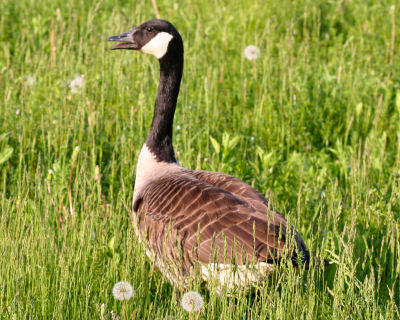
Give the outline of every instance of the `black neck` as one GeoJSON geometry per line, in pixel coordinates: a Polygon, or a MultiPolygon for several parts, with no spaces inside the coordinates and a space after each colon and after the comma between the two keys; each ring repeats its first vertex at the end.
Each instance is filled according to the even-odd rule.
{"type": "Polygon", "coordinates": [[[176,162],[176,160],[172,144],[173,125],[173,121],[182,74],[183,66],[183,47],[181,39],[174,38],[170,43],[167,53],[159,60],[160,64],[160,78],[155,106],[153,119],[149,135],[146,141],[147,146],[156,157],[157,161],[172,162],[176,162]]]}

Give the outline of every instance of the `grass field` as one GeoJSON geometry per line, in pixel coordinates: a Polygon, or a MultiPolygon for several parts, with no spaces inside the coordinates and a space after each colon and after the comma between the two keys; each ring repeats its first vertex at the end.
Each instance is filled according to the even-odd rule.
{"type": "MultiPolygon", "coordinates": [[[[283,266],[253,293],[239,292],[235,298],[204,291],[195,283],[191,289],[201,292],[206,302],[199,319],[399,319],[400,315],[400,8],[390,1],[287,1],[158,1],[160,16],[172,22],[182,34],[185,47],[185,68],[175,121],[174,144],[180,164],[189,168],[221,171],[241,178],[265,194],[297,229],[313,252],[330,260],[333,265],[327,270],[296,271],[283,266]],[[244,58],[243,49],[252,43],[261,49],[260,57],[252,63],[244,58]]],[[[135,294],[125,305],[127,319],[134,310],[136,319],[163,319],[169,315],[177,319],[189,319],[190,315],[180,307],[181,292],[173,287],[154,268],[137,242],[130,217],[136,161],[150,125],[158,79],[158,63],[155,58],[134,52],[110,51],[106,38],[156,16],[151,1],[1,0],[0,8],[0,319],[111,319],[111,309],[122,319],[122,304],[113,298],[112,287],[117,281],[126,280],[134,286],[135,294]]]]}

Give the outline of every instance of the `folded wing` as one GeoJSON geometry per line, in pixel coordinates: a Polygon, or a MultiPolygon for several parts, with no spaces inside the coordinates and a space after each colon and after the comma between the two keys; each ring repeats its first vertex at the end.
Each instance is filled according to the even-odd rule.
{"type": "Polygon", "coordinates": [[[203,171],[188,171],[163,177],[149,184],[143,191],[136,205],[139,218],[139,229],[141,233],[146,235],[148,246],[159,256],[163,256],[170,260],[183,260],[183,267],[193,265],[198,261],[205,263],[226,263],[245,264],[255,260],[259,261],[272,262],[280,259],[285,248],[286,232],[286,221],[280,214],[268,208],[267,200],[255,190],[240,180],[227,175],[210,173],[203,171]]]}

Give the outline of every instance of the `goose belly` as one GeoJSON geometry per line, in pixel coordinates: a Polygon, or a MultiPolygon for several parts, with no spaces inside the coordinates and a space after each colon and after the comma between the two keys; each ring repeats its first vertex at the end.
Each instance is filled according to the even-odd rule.
{"type": "Polygon", "coordinates": [[[202,279],[207,282],[209,287],[216,288],[217,292],[219,293],[225,288],[229,294],[238,288],[249,288],[264,279],[275,270],[275,265],[265,262],[259,262],[252,265],[243,265],[221,264],[217,263],[205,264],[201,266],[202,279]]]}

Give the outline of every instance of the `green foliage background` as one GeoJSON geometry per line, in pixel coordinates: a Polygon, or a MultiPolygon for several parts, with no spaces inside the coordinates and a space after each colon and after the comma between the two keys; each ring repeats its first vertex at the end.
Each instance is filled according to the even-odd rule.
{"type": "MultiPolygon", "coordinates": [[[[156,2],[162,18],[172,22],[182,34],[185,47],[185,68],[175,121],[174,144],[180,164],[188,168],[223,171],[241,178],[265,194],[298,230],[312,251],[334,263],[328,270],[297,271],[282,267],[254,293],[239,292],[235,298],[202,290],[206,305],[199,316],[203,319],[400,319],[400,241],[399,237],[400,181],[400,16],[399,5],[389,1],[317,1],[313,0],[283,1],[160,1],[156,2]],[[261,48],[261,56],[253,63],[245,59],[243,50],[250,43],[261,48]]],[[[107,37],[128,30],[134,25],[155,17],[151,1],[1,0],[0,8],[0,319],[107,319],[112,309],[121,317],[121,304],[113,299],[111,290],[115,282],[127,279],[135,288],[135,296],[126,305],[127,318],[135,311],[136,319],[163,319],[167,314],[182,320],[190,317],[178,306],[182,292],[173,288],[154,268],[136,241],[130,217],[136,160],[150,124],[158,77],[158,62],[152,57],[133,52],[108,52],[107,37]],[[69,85],[77,74],[84,74],[85,86],[80,94],[72,94],[69,85]],[[104,303],[104,316],[100,307],[104,303]]]]}

